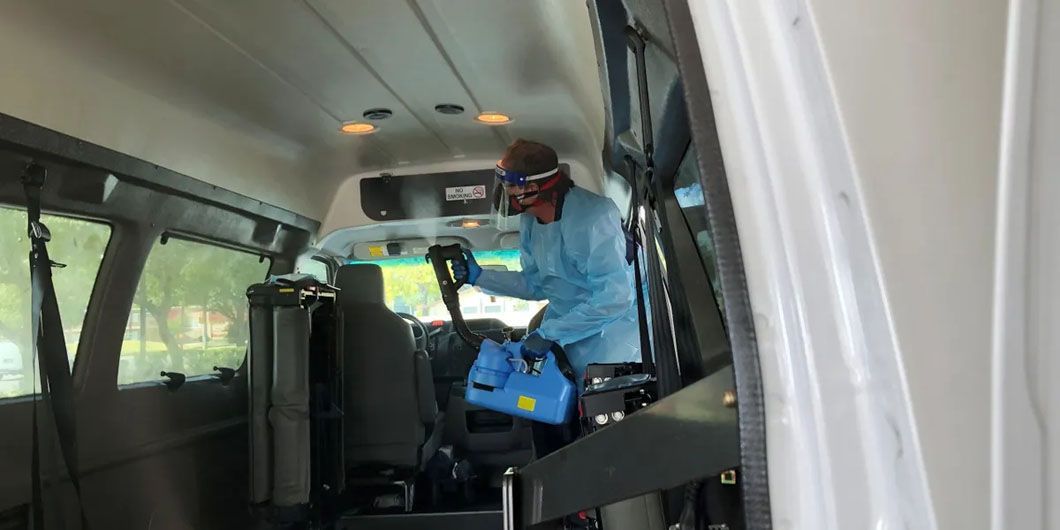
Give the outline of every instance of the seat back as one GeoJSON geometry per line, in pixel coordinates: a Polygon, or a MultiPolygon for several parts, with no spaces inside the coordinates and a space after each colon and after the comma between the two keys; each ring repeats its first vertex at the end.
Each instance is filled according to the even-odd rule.
{"type": "Polygon", "coordinates": [[[382,272],[379,266],[370,264],[356,264],[339,267],[335,283],[340,290],[338,300],[343,313],[344,381],[344,430],[347,467],[384,467],[419,468],[427,424],[432,424],[437,412],[424,408],[434,405],[434,392],[427,364],[427,375],[422,375],[424,359],[418,359],[412,331],[408,323],[385,306],[382,272]],[[421,392],[426,392],[431,399],[421,399],[421,392]]]}

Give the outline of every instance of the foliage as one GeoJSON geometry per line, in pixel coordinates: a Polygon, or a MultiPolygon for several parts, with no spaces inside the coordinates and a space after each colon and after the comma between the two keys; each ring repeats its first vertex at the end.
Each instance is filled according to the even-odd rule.
{"type": "MultiPolygon", "coordinates": [[[[142,272],[130,321],[137,332],[123,342],[119,378],[124,382],[157,379],[159,368],[194,374],[211,373],[214,365],[235,367],[241,364],[246,346],[246,287],[263,280],[269,265],[254,255],[172,238],[164,245],[155,245],[142,272]],[[202,322],[188,322],[184,311],[193,307],[204,320],[209,313],[222,314],[227,322],[227,332],[221,337],[204,340],[201,331],[196,337],[184,328],[202,322]],[[139,325],[141,306],[150,325],[144,330],[139,325]],[[157,337],[146,332],[154,329],[157,337]]],[[[105,224],[64,217],[46,215],[41,217],[53,235],[48,249],[53,260],[68,265],[52,271],[70,357],[74,356],[88,303],[109,238],[110,228],[105,224]]],[[[23,378],[3,381],[0,395],[29,394],[33,386],[30,332],[30,292],[28,256],[27,218],[24,210],[0,208],[0,341],[14,344],[22,358],[23,378]]]]}
{"type": "MultiPolygon", "coordinates": [[[[264,279],[269,266],[254,255],[183,240],[173,239],[152,249],[139,281],[126,339],[122,345],[118,382],[124,383],[158,379],[159,369],[178,371],[191,375],[211,373],[213,366],[238,367],[244,357],[247,337],[246,287],[264,279]],[[204,332],[213,313],[222,315],[227,322],[224,334],[220,338],[204,332]],[[196,322],[190,315],[198,315],[196,322]]],[[[109,225],[65,217],[45,215],[41,218],[54,236],[48,246],[52,259],[68,266],[52,270],[71,359],[75,353],[87,306],[110,235],[109,225]]],[[[0,207],[0,342],[12,342],[21,356],[24,378],[5,381],[0,395],[19,395],[32,391],[29,302],[30,293],[26,212],[0,207]]],[[[382,266],[386,288],[386,303],[396,310],[422,315],[441,299],[432,268],[419,257],[375,262],[382,266]]],[[[503,264],[510,270],[520,269],[518,251],[475,252],[480,265],[503,264]]]]}
{"type": "MultiPolygon", "coordinates": [[[[268,266],[253,255],[187,241],[171,239],[166,244],[154,247],[142,273],[135,301],[150,317],[141,319],[139,330],[141,341],[125,342],[122,351],[123,357],[131,355],[136,359],[122,366],[159,367],[188,374],[209,373],[213,367],[198,362],[204,358],[214,359],[218,347],[240,350],[245,349],[247,333],[247,303],[245,293],[248,286],[264,279],[268,266]],[[187,308],[194,308],[200,319],[196,324],[201,328],[210,329],[206,321],[213,312],[223,315],[228,322],[226,335],[219,344],[211,343],[209,337],[203,340],[187,336],[185,314],[187,308]],[[168,361],[155,358],[147,346],[150,333],[145,325],[154,325],[168,355],[168,361]]],[[[142,380],[148,373],[138,373],[134,376],[119,369],[119,380],[142,380]]],[[[226,358],[217,360],[224,366],[238,364],[226,358]]]]}
{"type": "MultiPolygon", "coordinates": [[[[67,266],[53,269],[53,276],[59,307],[70,348],[68,354],[72,360],[76,350],[77,339],[97,272],[109,237],[110,228],[103,224],[43,214],[42,221],[54,236],[48,247],[52,259],[67,266]]],[[[24,210],[0,208],[0,341],[14,343],[22,358],[23,373],[29,374],[32,363],[32,347],[30,339],[30,288],[28,254],[27,216],[24,210]]],[[[8,390],[3,393],[23,394],[32,391],[33,377],[24,377],[19,380],[17,391],[8,390]]]]}
{"type": "MultiPolygon", "coordinates": [[[[237,368],[241,365],[246,352],[246,346],[226,344],[220,346],[203,348],[197,347],[183,350],[184,373],[190,376],[197,375],[209,374],[214,372],[213,367],[222,367],[237,368]]],[[[166,367],[170,361],[169,353],[163,344],[162,348],[149,350],[141,354],[122,356],[120,360],[118,384],[124,384],[160,379],[160,367],[166,367]]]]}
{"type": "MultiPolygon", "coordinates": [[[[381,266],[383,273],[385,289],[385,303],[396,311],[410,313],[414,315],[426,315],[430,306],[439,302],[441,297],[432,266],[421,258],[399,258],[372,262],[381,266]]],[[[476,259],[481,265],[504,265],[510,270],[520,270],[518,251],[507,250],[505,251],[488,251],[475,253],[476,259]]]]}

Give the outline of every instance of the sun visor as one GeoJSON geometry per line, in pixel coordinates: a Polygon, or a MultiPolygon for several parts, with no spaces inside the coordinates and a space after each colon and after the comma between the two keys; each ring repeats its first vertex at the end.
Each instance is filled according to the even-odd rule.
{"type": "Polygon", "coordinates": [[[492,208],[489,197],[494,181],[494,169],[463,171],[442,173],[369,177],[360,180],[361,206],[368,218],[377,221],[389,221],[489,214],[492,208]]]}
{"type": "Polygon", "coordinates": [[[455,237],[440,237],[429,240],[422,238],[382,241],[359,242],[354,244],[350,258],[357,260],[379,260],[391,258],[403,258],[414,257],[423,258],[427,253],[428,247],[435,244],[444,245],[458,244],[465,247],[469,247],[469,242],[465,238],[455,237]]]}

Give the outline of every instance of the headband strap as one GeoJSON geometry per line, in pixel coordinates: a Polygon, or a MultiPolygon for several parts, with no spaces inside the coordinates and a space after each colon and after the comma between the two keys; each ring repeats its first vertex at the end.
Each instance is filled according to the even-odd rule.
{"type": "Polygon", "coordinates": [[[522,185],[529,181],[541,180],[552,176],[558,173],[559,167],[540,173],[529,175],[523,173],[507,170],[498,165],[495,171],[497,178],[507,183],[512,184],[522,185]]]}

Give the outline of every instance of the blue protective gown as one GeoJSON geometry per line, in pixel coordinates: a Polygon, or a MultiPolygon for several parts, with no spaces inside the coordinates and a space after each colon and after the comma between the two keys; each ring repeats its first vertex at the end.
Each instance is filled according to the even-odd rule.
{"type": "Polygon", "coordinates": [[[531,214],[521,214],[520,247],[521,272],[483,270],[475,285],[490,294],[530,300],[549,300],[538,334],[561,345],[578,375],[579,386],[588,363],[639,362],[640,343],[632,267],[626,262],[626,242],[618,209],[612,200],[573,186],[564,198],[560,220],[543,225],[531,214]]]}

